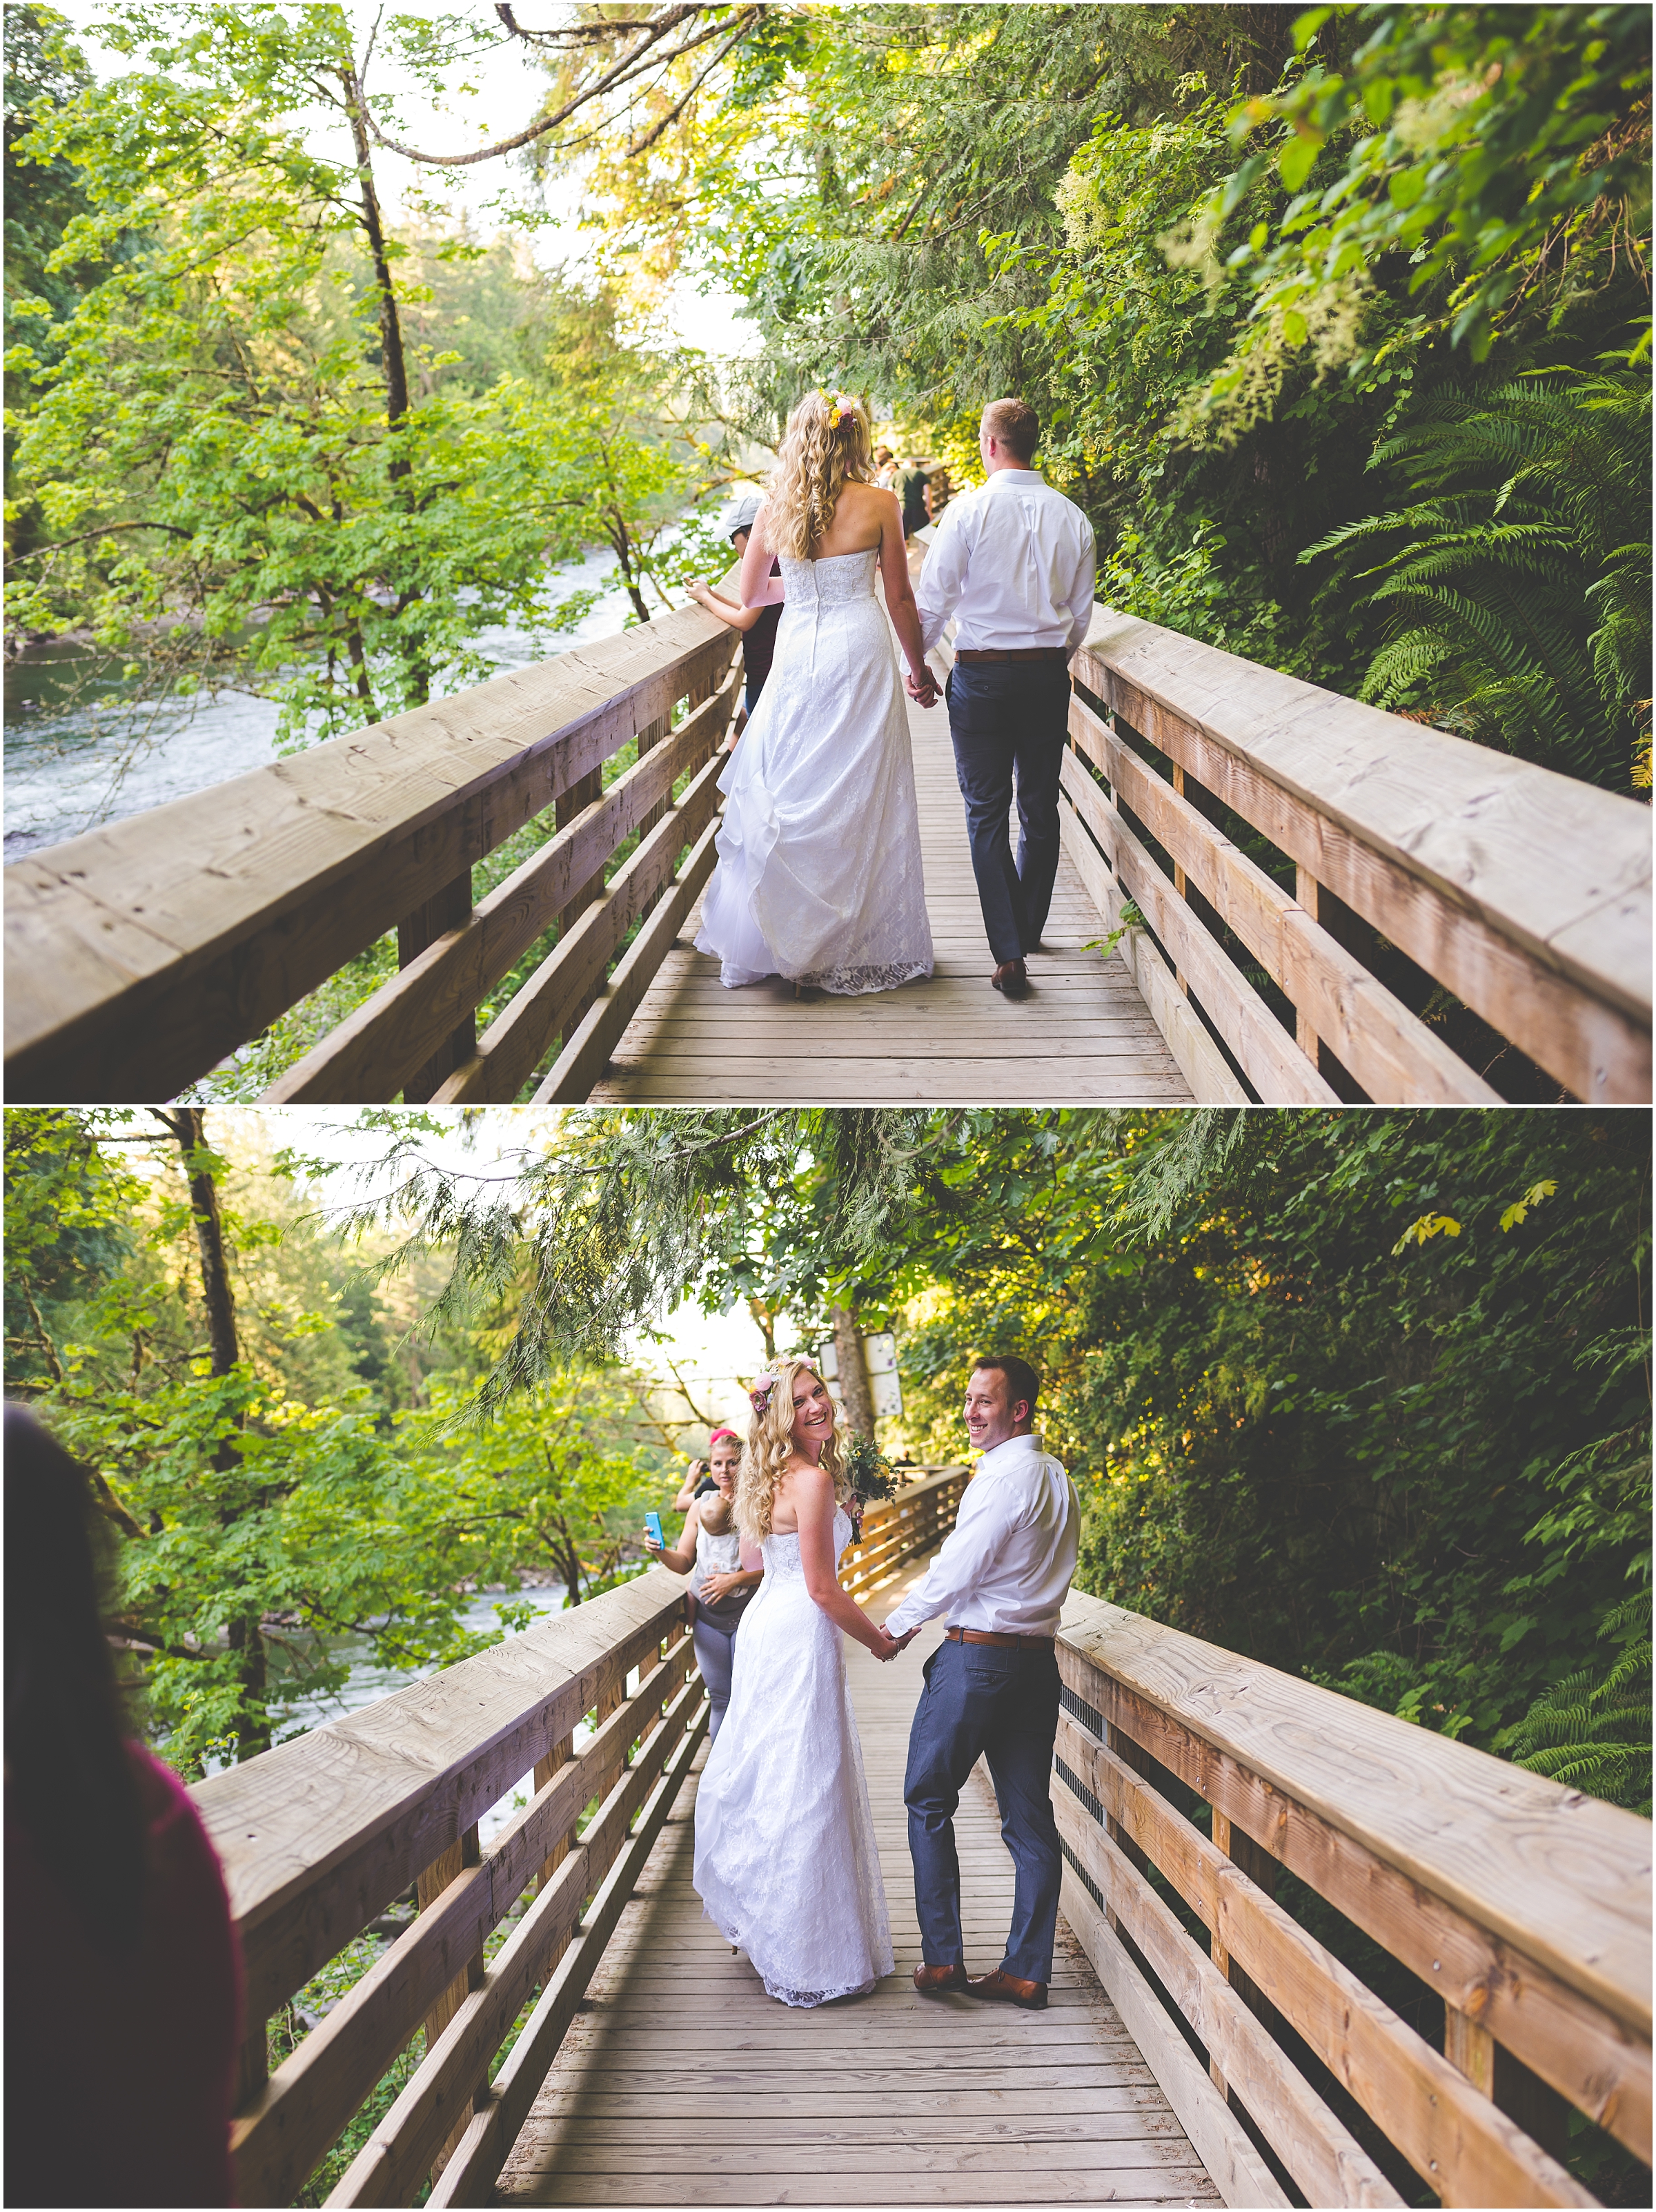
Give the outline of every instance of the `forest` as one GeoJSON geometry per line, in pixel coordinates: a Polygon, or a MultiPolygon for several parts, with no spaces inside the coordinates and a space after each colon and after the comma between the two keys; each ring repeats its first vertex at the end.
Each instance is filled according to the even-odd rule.
{"type": "Polygon", "coordinates": [[[1041,413],[1044,466],[1095,520],[1109,603],[1235,652],[1624,793],[1649,786],[1649,10],[1640,6],[740,5],[570,9],[547,30],[487,8],[373,18],[355,9],[115,0],[95,20],[115,73],[94,74],[65,16],[33,1],[6,9],[7,559],[13,633],[76,641],[130,686],[175,696],[229,683],[280,702],[283,744],[306,744],[479,678],[483,633],[505,620],[555,634],[573,604],[548,581],[558,562],[600,545],[640,619],[724,561],[713,524],[731,483],[762,472],[787,406],[823,379],[863,392],[888,431],[973,478],[978,408],[1015,389],[1041,413]],[[464,155],[424,143],[419,114],[466,97],[470,70],[504,51],[521,66],[519,109],[464,155]],[[675,286],[715,285],[758,333],[753,354],[727,360],[673,343],[661,313],[675,286]],[[496,188],[482,218],[446,196],[463,167],[496,188]]]}
{"type": "Polygon", "coordinates": [[[960,1397],[969,1358],[987,1347],[1026,1353],[1044,1372],[1043,1433],[1077,1479],[1085,1510],[1082,1588],[1647,1813],[1650,1799],[1649,1128],[1644,1115],[1047,1110],[563,1112],[518,1164],[481,1158],[475,1175],[434,1158],[430,1115],[370,1115],[378,1196],[338,1161],[303,1156],[283,1115],[172,1109],[7,1112],[6,1380],[95,1471],[100,1507],[121,1540],[120,1634],[167,1757],[190,1772],[280,1741],[294,1696],[337,1688],[343,1636],[370,1638],[386,1668],[447,1663],[524,1622],[525,1606],[582,1600],[642,1565],[640,1514],[668,1501],[707,1421],[622,1356],[687,1300],[751,1312],[771,1353],[819,1345],[840,1320],[896,1331],[906,1411],[874,1438],[890,1456],[940,1465],[961,1458],[960,1397]],[[498,1620],[466,1624],[465,1599],[493,1588],[498,1620]]]}

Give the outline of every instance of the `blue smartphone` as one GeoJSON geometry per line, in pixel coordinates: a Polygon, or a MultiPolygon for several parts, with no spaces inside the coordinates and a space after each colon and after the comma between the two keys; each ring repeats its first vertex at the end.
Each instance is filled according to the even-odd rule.
{"type": "Polygon", "coordinates": [[[657,1542],[664,1546],[664,1539],[658,1511],[652,1510],[647,1511],[645,1517],[646,1532],[657,1542]]]}

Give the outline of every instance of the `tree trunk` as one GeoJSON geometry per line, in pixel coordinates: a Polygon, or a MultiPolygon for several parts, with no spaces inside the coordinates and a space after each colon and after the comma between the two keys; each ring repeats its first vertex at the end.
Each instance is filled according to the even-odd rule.
{"type": "MultiPolygon", "coordinates": [[[[387,422],[393,432],[402,425],[409,410],[405,354],[386,248],[385,229],[373,175],[364,94],[354,63],[344,63],[338,70],[351,125],[366,232],[375,278],[382,356],[382,373],[387,397],[387,422]]],[[[393,478],[407,476],[410,465],[400,456],[390,465],[393,478]]]]}
{"type": "MultiPolygon", "coordinates": [[[[239,1337],[219,1194],[206,1148],[203,1109],[181,1107],[159,1117],[179,1146],[189,1187],[201,1265],[213,1376],[221,1377],[233,1372],[240,1359],[239,1337]]],[[[244,1701],[245,1723],[238,1741],[238,1756],[249,1756],[270,1747],[270,1728],[266,1705],[267,1657],[259,1612],[256,1608],[233,1615],[227,1625],[229,1648],[237,1656],[239,1680],[244,1701]]],[[[239,1465],[240,1455],[234,1442],[227,1437],[217,1445],[213,1463],[215,1473],[227,1475],[239,1465]]],[[[228,1528],[240,1517],[241,1506],[227,1502],[220,1512],[221,1524],[228,1528]]]]}
{"type": "Polygon", "coordinates": [[[761,1334],[767,1367],[773,1365],[777,1356],[775,1332],[775,1324],[779,1309],[767,1304],[755,1296],[750,1296],[747,1301],[750,1313],[761,1334]]]}
{"type": "Polygon", "coordinates": [[[861,1340],[853,1312],[838,1306],[831,1310],[838,1371],[838,1394],[852,1432],[874,1441],[875,1433],[873,1407],[861,1340]]]}
{"type": "Polygon", "coordinates": [[[238,1364],[240,1355],[234,1296],[224,1241],[222,1217],[215,1182],[207,1159],[203,1109],[184,1108],[160,1117],[179,1146],[188,1183],[200,1257],[213,1376],[227,1376],[238,1364]]]}

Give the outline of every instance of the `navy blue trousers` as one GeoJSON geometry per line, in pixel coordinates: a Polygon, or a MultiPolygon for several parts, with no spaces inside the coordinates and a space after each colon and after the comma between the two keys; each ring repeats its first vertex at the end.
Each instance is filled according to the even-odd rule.
{"type": "Polygon", "coordinates": [[[1071,692],[1066,664],[1055,661],[955,664],[945,686],[959,786],[963,796],[973,866],[988,940],[997,965],[1022,957],[1037,946],[1048,915],[1059,855],[1059,793],[1071,692]],[[1020,840],[1016,864],[1010,847],[1009,817],[1016,788],[1020,840]]]}
{"type": "Polygon", "coordinates": [[[1015,1866],[1014,1912],[1002,1967],[1017,1978],[1049,1984],[1062,1871],[1059,1836],[1051,1802],[1052,1759],[1059,1705],[1059,1678],[1053,1647],[1020,1649],[944,1642],[926,1662],[925,1687],[912,1726],[905,1791],[924,1961],[929,1965],[965,1964],[960,1911],[960,1877],[953,1823],[960,1793],[980,1753],[987,1761],[1001,1814],[1002,1832],[1015,1866]]]}

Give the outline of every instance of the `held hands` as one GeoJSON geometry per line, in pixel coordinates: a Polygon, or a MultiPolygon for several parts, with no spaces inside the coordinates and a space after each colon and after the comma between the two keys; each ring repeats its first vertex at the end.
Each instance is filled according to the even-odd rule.
{"type": "Polygon", "coordinates": [[[874,1656],[883,1663],[892,1661],[903,1651],[919,1630],[910,1630],[895,1639],[883,1626],[877,1631],[878,1641],[871,1648],[874,1656]]]}
{"type": "Polygon", "coordinates": [[[939,689],[929,666],[923,664],[921,672],[918,674],[911,670],[905,676],[905,685],[909,696],[925,708],[933,707],[941,695],[939,689]]]}

